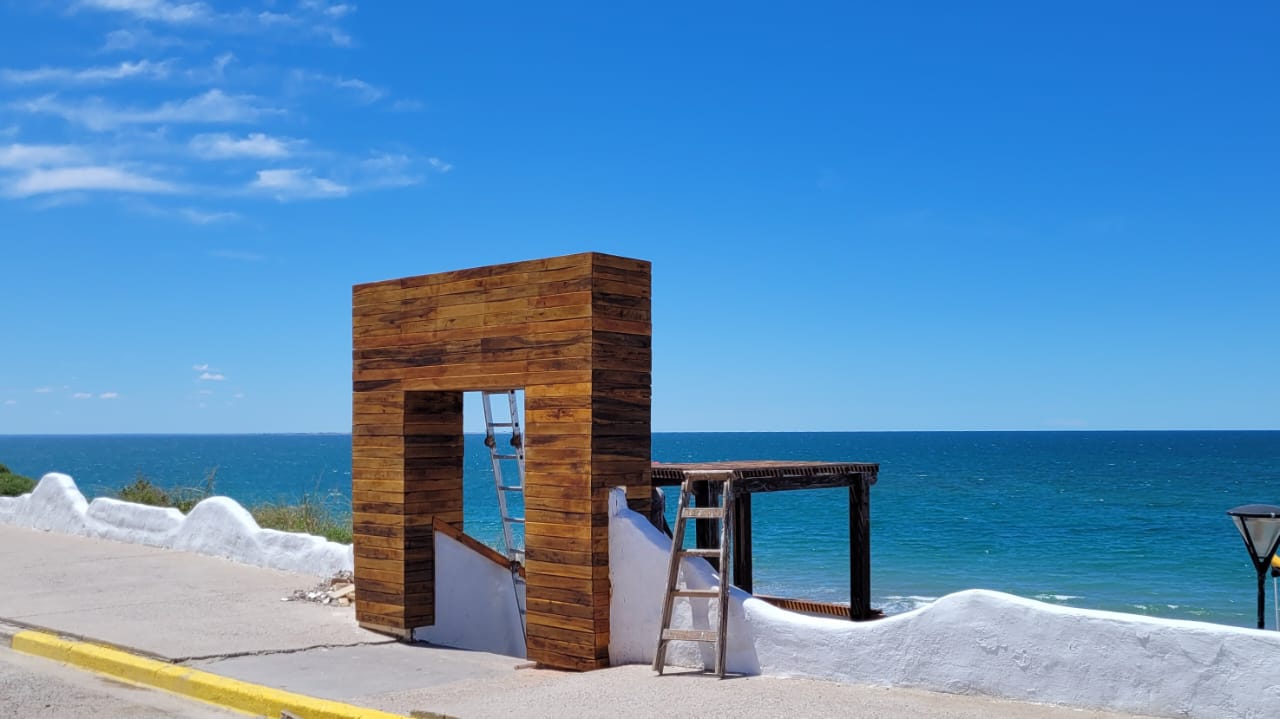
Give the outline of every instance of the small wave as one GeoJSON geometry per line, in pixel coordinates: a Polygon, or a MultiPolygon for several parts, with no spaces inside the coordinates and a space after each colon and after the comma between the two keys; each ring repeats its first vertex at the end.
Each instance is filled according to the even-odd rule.
{"type": "Polygon", "coordinates": [[[1042,593],[1034,595],[1034,598],[1041,601],[1050,602],[1064,602],[1082,599],[1085,597],[1078,595],[1042,593]]]}
{"type": "Polygon", "coordinates": [[[932,604],[939,597],[931,596],[909,595],[890,595],[882,598],[879,608],[887,615],[899,614],[915,610],[932,604]]]}

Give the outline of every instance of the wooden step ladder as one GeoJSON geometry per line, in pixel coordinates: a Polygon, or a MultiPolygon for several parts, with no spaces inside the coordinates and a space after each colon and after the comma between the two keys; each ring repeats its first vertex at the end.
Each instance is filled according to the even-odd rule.
{"type": "Polygon", "coordinates": [[[659,674],[663,673],[668,641],[714,642],[716,651],[715,672],[720,679],[725,675],[728,608],[730,555],[734,494],[732,483],[733,472],[723,471],[688,472],[680,489],[659,636],[653,668],[659,674]],[[677,597],[711,599],[718,601],[718,624],[716,630],[676,629],[671,627],[674,602],[677,597]],[[718,559],[719,585],[712,589],[679,589],[681,561],[685,556],[714,557],[718,559]],[[686,521],[713,519],[719,521],[720,539],[718,548],[685,549],[683,545],[686,521]],[[708,495],[714,498],[718,492],[721,499],[719,506],[693,507],[691,500],[697,483],[710,483],[708,495]]]}

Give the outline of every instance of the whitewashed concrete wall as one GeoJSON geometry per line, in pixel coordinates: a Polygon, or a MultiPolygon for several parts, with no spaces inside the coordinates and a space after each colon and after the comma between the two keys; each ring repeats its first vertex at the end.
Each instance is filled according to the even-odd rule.
{"type": "MultiPolygon", "coordinates": [[[[0,497],[0,524],[212,555],[251,565],[325,577],[353,568],[353,546],[328,541],[321,537],[260,528],[247,510],[227,497],[211,497],[200,502],[185,516],[176,509],[147,506],[101,497],[88,502],[69,476],[51,472],[45,475],[31,493],[15,497],[0,497]]],[[[415,638],[440,645],[525,657],[525,642],[511,572],[450,537],[436,533],[436,626],[415,629],[415,638]]]]}
{"type": "Polygon", "coordinates": [[[22,527],[186,551],[225,558],[246,564],[324,577],[353,568],[353,547],[316,536],[260,528],[247,510],[227,497],[211,497],[200,502],[185,516],[176,509],[146,506],[100,497],[88,503],[70,476],[51,472],[45,475],[31,493],[15,497],[0,497],[0,523],[22,527]]]}
{"type": "MultiPolygon", "coordinates": [[[[435,626],[414,629],[414,639],[444,646],[483,651],[525,658],[525,640],[512,576],[509,570],[441,532],[435,532],[435,626]]],[[[519,601],[524,601],[522,584],[519,601]]]]}
{"type": "MultiPolygon", "coordinates": [[[[735,589],[730,601],[728,669],[733,672],[919,688],[1172,717],[1192,716],[1203,719],[1280,716],[1280,633],[1056,606],[990,591],[972,590],[949,595],[922,609],[873,622],[859,623],[811,617],[781,610],[735,589]]],[[[611,663],[652,663],[656,647],[670,540],[641,516],[627,509],[623,492],[615,490],[610,503],[611,663]]],[[[709,600],[677,600],[676,627],[710,629],[718,619],[709,600]]],[[[672,641],[667,656],[672,665],[711,667],[711,645],[672,641]]],[[[714,587],[718,580],[704,559],[686,559],[683,574],[694,588],[714,587]]]]}

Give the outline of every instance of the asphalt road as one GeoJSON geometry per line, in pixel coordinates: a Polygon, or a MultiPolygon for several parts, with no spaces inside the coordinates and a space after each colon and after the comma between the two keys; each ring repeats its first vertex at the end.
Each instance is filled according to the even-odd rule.
{"type": "Polygon", "coordinates": [[[92,717],[96,719],[170,719],[177,717],[196,719],[226,719],[243,715],[159,691],[137,687],[41,658],[18,653],[6,647],[0,647],[0,719],[64,719],[68,717],[92,717]]]}

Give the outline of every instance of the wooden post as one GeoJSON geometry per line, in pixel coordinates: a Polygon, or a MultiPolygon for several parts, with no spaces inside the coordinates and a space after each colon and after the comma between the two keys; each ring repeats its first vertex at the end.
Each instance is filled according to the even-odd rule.
{"type": "MultiPolygon", "coordinates": [[[[695,547],[704,549],[719,548],[720,542],[720,534],[719,521],[714,519],[695,519],[695,547]]],[[[697,507],[713,507],[719,503],[721,491],[721,485],[710,482],[694,482],[694,498],[697,507]]],[[[716,571],[719,571],[718,558],[714,557],[705,557],[716,571]]]]}
{"type": "Polygon", "coordinates": [[[865,475],[859,475],[858,479],[848,487],[849,505],[850,615],[852,620],[860,621],[871,618],[870,593],[870,537],[869,514],[869,490],[868,481],[865,475]]]}
{"type": "Polygon", "coordinates": [[[740,588],[749,593],[753,592],[751,522],[752,524],[751,493],[743,492],[737,495],[734,502],[732,564],[733,562],[733,583],[740,588]]]}

